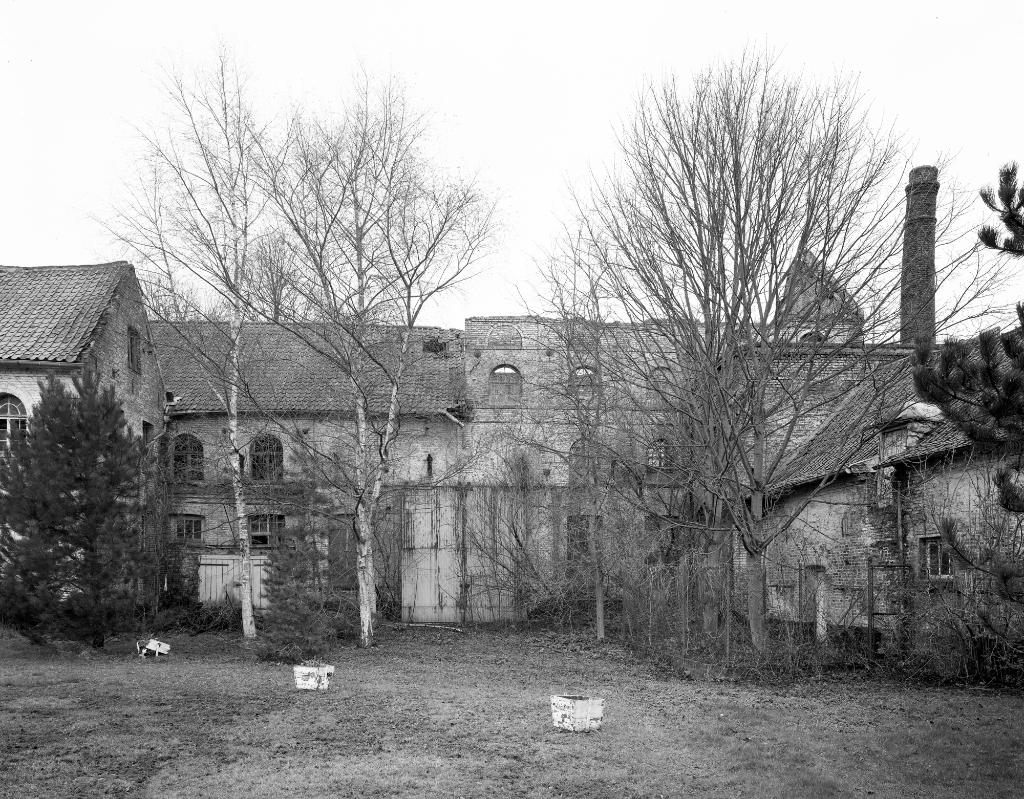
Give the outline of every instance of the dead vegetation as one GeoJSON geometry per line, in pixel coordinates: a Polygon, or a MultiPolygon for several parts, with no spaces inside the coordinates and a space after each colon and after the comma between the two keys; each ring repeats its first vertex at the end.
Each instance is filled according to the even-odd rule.
{"type": "Polygon", "coordinates": [[[385,628],[379,646],[365,651],[350,646],[335,653],[336,678],[327,694],[295,692],[289,666],[259,662],[235,635],[174,636],[171,657],[154,661],[131,657],[132,641],[120,641],[87,658],[32,646],[21,639],[0,637],[0,796],[295,796],[595,797],[724,796],[849,797],[1011,796],[1024,776],[1018,753],[1024,740],[1022,696],[979,691],[910,688],[867,681],[811,681],[773,688],[679,680],[658,673],[626,649],[567,635],[385,628]],[[606,729],[589,736],[555,732],[550,722],[548,695],[582,691],[606,698],[606,729]]]}

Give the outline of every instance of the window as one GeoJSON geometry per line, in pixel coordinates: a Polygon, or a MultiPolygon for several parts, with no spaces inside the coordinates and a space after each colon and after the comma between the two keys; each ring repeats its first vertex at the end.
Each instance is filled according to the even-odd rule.
{"type": "Polygon", "coordinates": [[[328,531],[328,567],[331,581],[335,587],[346,589],[355,588],[357,584],[356,575],[356,564],[357,556],[355,531],[354,526],[355,516],[351,514],[341,514],[328,531]]]}
{"type": "Polygon", "coordinates": [[[433,477],[433,459],[432,454],[427,454],[425,461],[426,467],[426,476],[428,479],[433,477]]]}
{"type": "Polygon", "coordinates": [[[280,440],[276,437],[271,435],[260,435],[251,443],[251,475],[254,480],[267,481],[283,481],[283,447],[280,440]]]}
{"type": "Polygon", "coordinates": [[[489,349],[513,349],[517,350],[522,348],[522,338],[520,332],[515,326],[509,325],[503,325],[492,328],[488,334],[485,346],[489,349]]]}
{"type": "Polygon", "coordinates": [[[647,464],[649,468],[656,469],[661,469],[669,467],[668,446],[666,439],[659,438],[654,441],[648,446],[647,453],[647,464]]]}
{"type": "Polygon", "coordinates": [[[170,519],[175,540],[190,542],[202,542],[203,517],[196,515],[172,515],[170,519]]]}
{"type": "Polygon", "coordinates": [[[180,434],[174,440],[172,450],[172,474],[175,482],[202,482],[204,478],[204,456],[203,445],[196,436],[189,434],[180,434]]]}
{"type": "Polygon", "coordinates": [[[24,404],[16,397],[10,394],[0,394],[0,449],[6,448],[13,432],[27,430],[27,414],[24,404]]]}
{"type": "Polygon", "coordinates": [[[490,377],[490,399],[493,407],[515,407],[519,405],[522,397],[522,376],[516,368],[510,365],[500,365],[493,370],[490,377]]]}
{"type": "Polygon", "coordinates": [[[594,369],[588,366],[581,366],[573,372],[571,384],[574,396],[583,404],[589,404],[593,402],[597,395],[597,391],[599,383],[597,374],[594,369]]]}
{"type": "Polygon", "coordinates": [[[128,327],[128,365],[129,369],[137,373],[141,373],[142,369],[141,348],[141,338],[139,333],[134,327],[128,327]]]}
{"type": "Polygon", "coordinates": [[[276,545],[285,528],[285,516],[278,514],[259,514],[248,516],[249,527],[250,545],[252,549],[267,549],[276,545]]]}
{"type": "Polygon", "coordinates": [[[153,435],[153,425],[145,420],[142,423],[142,441],[144,446],[148,446],[152,439],[153,435]]]}
{"type": "Polygon", "coordinates": [[[939,535],[919,538],[919,566],[921,578],[930,579],[950,578],[953,574],[953,564],[952,553],[947,545],[939,535]]]}
{"type": "Polygon", "coordinates": [[[422,353],[444,355],[447,353],[447,343],[436,336],[425,338],[422,343],[422,353]]]}

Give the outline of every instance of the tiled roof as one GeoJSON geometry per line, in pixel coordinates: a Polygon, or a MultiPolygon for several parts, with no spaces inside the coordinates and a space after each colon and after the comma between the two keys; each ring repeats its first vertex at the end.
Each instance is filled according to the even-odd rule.
{"type": "Polygon", "coordinates": [[[847,394],[835,411],[795,453],[780,466],[767,489],[770,494],[780,494],[790,489],[858,466],[878,457],[878,434],[881,428],[917,397],[912,379],[910,358],[904,358],[879,367],[847,394]]]}
{"type": "Polygon", "coordinates": [[[105,264],[74,266],[18,267],[0,266],[0,359],[58,362],[77,362],[95,330],[120,280],[133,269],[126,261],[105,264]]]}
{"type": "Polygon", "coordinates": [[[933,455],[950,452],[972,446],[974,443],[958,428],[951,421],[943,420],[927,433],[915,444],[899,455],[890,459],[887,463],[904,463],[922,460],[933,455]]]}
{"type": "MultiPolygon", "coordinates": [[[[352,406],[352,387],[330,352],[337,340],[311,325],[301,327],[299,336],[274,324],[258,323],[245,326],[242,338],[242,377],[239,388],[239,410],[243,412],[264,411],[301,413],[348,412],[352,406]]],[[[223,374],[228,341],[226,327],[211,322],[191,323],[181,329],[164,322],[151,324],[151,333],[167,390],[178,396],[177,413],[223,412],[224,381],[223,374]]],[[[401,414],[433,414],[461,406],[464,401],[461,334],[457,331],[430,328],[416,328],[414,343],[399,395],[401,414]],[[445,344],[443,352],[423,351],[423,342],[436,338],[445,344]]],[[[381,367],[368,367],[361,389],[367,393],[370,410],[377,413],[388,408],[389,384],[381,367]]],[[[384,330],[372,352],[382,363],[391,364],[396,361],[398,342],[393,330],[384,330]]]]}

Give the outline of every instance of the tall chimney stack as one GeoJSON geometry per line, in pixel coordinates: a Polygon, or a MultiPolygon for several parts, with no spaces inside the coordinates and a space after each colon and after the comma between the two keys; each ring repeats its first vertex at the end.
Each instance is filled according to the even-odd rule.
{"type": "Polygon", "coordinates": [[[911,345],[919,338],[934,342],[936,321],[935,298],[936,281],[935,258],[936,203],[939,185],[937,168],[933,166],[920,166],[911,170],[906,190],[907,198],[903,248],[901,282],[901,343],[911,345]]]}

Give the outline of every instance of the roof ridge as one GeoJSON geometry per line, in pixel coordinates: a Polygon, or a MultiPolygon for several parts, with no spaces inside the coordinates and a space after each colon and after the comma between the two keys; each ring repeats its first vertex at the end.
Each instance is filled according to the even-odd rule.
{"type": "Polygon", "coordinates": [[[120,260],[115,261],[92,264],[45,265],[26,266],[10,265],[0,265],[0,269],[9,270],[17,270],[29,272],[53,271],[87,269],[92,269],[109,267],[134,268],[130,261],[120,260]]]}

